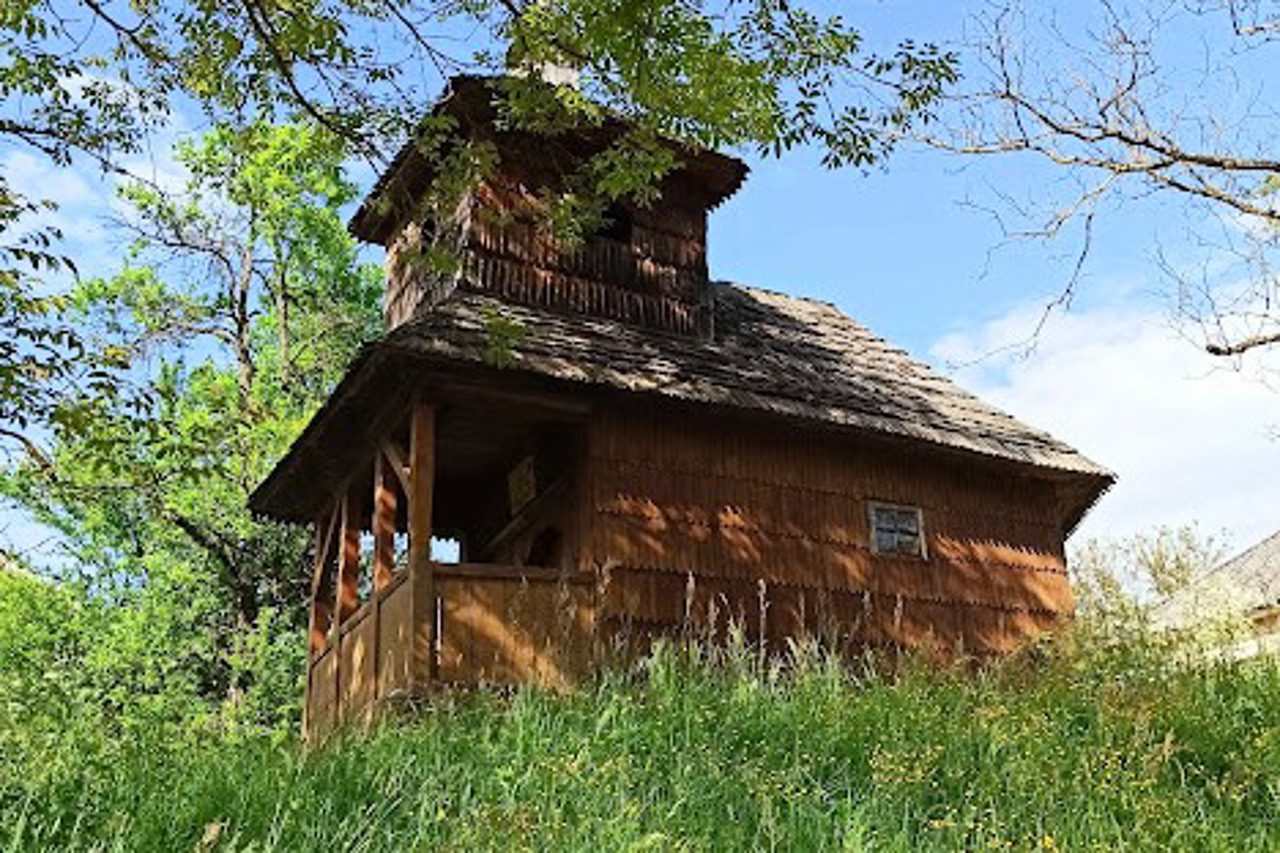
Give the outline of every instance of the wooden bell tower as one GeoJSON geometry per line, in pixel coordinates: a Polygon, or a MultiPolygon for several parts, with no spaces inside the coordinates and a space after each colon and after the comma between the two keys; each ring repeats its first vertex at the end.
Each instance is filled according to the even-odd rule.
{"type": "Polygon", "coordinates": [[[487,78],[456,78],[435,111],[455,119],[460,140],[491,144],[498,155],[496,168],[459,200],[446,217],[423,214],[421,200],[431,191],[435,169],[414,146],[406,147],[352,221],[354,235],[387,247],[387,293],[384,305],[388,328],[394,328],[459,289],[488,294],[505,301],[594,316],[679,334],[698,335],[708,331],[711,317],[706,248],[708,212],[736,190],[748,171],[741,161],[713,152],[669,143],[681,164],[661,181],[659,199],[647,208],[621,201],[609,206],[603,228],[570,246],[555,240],[541,224],[547,195],[565,191],[567,177],[627,131],[621,121],[549,135],[501,129],[497,120],[497,83],[487,78]],[[427,259],[447,253],[455,267],[444,272],[427,259]]]}

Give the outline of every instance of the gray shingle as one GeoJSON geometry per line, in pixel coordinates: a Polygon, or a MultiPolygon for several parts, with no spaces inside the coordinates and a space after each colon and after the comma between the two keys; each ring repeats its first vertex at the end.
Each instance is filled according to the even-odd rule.
{"type": "Polygon", "coordinates": [[[724,283],[713,284],[715,335],[708,340],[651,331],[612,321],[503,302],[483,295],[459,291],[447,301],[390,333],[379,346],[471,362],[484,362],[489,356],[491,319],[497,315],[524,328],[523,337],[510,346],[510,368],[558,378],[681,399],[761,411],[903,436],[1019,462],[1110,478],[1110,472],[1043,431],[1027,426],[966,392],[946,378],[878,338],[830,304],[724,283]]]}

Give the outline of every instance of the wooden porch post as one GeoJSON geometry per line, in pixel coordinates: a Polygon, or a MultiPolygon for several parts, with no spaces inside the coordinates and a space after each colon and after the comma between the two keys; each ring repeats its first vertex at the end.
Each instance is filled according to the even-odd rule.
{"type": "Polygon", "coordinates": [[[382,642],[382,601],[378,594],[392,583],[395,565],[395,527],[397,498],[395,488],[396,474],[384,451],[379,449],[374,452],[372,527],[373,536],[372,595],[374,686],[374,700],[382,700],[386,695],[385,652],[382,642]]]}
{"type": "Polygon", "coordinates": [[[310,591],[308,622],[308,650],[305,663],[305,679],[304,702],[302,713],[302,732],[304,739],[311,739],[311,704],[313,689],[313,667],[316,656],[323,647],[330,616],[327,603],[321,599],[327,544],[326,539],[331,527],[326,516],[320,516],[315,523],[315,553],[310,591]]]}
{"type": "Polygon", "coordinates": [[[411,670],[414,683],[429,686],[436,676],[436,596],[431,549],[435,455],[435,407],[420,401],[414,404],[411,415],[409,461],[410,465],[408,502],[409,568],[412,585],[411,621],[414,633],[412,647],[411,670]]]}
{"type": "Polygon", "coordinates": [[[315,525],[316,546],[312,577],[309,622],[309,663],[323,648],[332,620],[332,610],[329,602],[324,598],[330,551],[338,517],[336,510],[318,518],[315,525]]]}
{"type": "Polygon", "coordinates": [[[334,688],[333,719],[339,724],[343,719],[344,673],[342,663],[342,624],[359,609],[358,589],[360,558],[360,512],[359,499],[354,490],[349,489],[340,499],[341,507],[338,522],[340,526],[339,547],[331,652],[334,656],[334,688]]]}
{"type": "Polygon", "coordinates": [[[335,627],[340,630],[341,624],[359,609],[358,590],[360,559],[360,503],[358,494],[353,490],[345,494],[342,500],[341,527],[341,548],[339,556],[338,581],[336,585],[336,614],[335,627]]]}
{"type": "Polygon", "coordinates": [[[376,593],[390,584],[394,571],[395,549],[394,541],[396,506],[395,476],[390,463],[383,452],[375,452],[374,483],[374,500],[372,524],[374,541],[373,566],[373,588],[376,593]]]}

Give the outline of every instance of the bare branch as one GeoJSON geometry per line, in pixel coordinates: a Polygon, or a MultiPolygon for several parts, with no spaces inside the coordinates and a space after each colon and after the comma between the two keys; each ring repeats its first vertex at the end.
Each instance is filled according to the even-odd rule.
{"type": "MultiPolygon", "coordinates": [[[[1243,266],[1218,263],[1218,284],[1195,288],[1192,303],[1180,299],[1179,315],[1208,327],[1213,313],[1224,312],[1206,348],[1215,354],[1236,355],[1278,343],[1272,331],[1280,324],[1280,300],[1269,260],[1280,246],[1280,163],[1276,116],[1265,91],[1271,76],[1253,65],[1262,58],[1257,49],[1235,52],[1221,30],[1204,33],[1203,66],[1176,63],[1186,54],[1184,25],[1204,26],[1229,14],[1235,33],[1247,19],[1256,27],[1259,10],[1233,0],[1209,0],[1185,5],[1097,0],[1095,27],[1084,26],[1072,37],[1057,19],[1037,20],[1015,0],[1007,0],[979,19],[968,90],[953,96],[940,130],[914,137],[930,147],[965,156],[1022,154],[1037,157],[1080,182],[1077,189],[1038,191],[1041,214],[1011,202],[1007,190],[996,191],[1004,206],[1031,222],[1024,228],[1002,226],[1005,239],[1053,239],[1074,219],[1083,222],[1087,253],[1088,234],[1104,196],[1124,203],[1149,195],[1185,202],[1184,211],[1201,225],[1218,223],[1251,241],[1247,253],[1201,243],[1206,252],[1245,262],[1243,266]],[[1210,293],[1214,286],[1228,287],[1235,296],[1229,307],[1210,293]]],[[[1070,297],[1085,259],[1080,256],[1062,296],[1070,297]]],[[[1182,289],[1181,272],[1166,270],[1182,289]]],[[[1194,242],[1197,229],[1187,228],[1194,242]]]]}
{"type": "Polygon", "coordinates": [[[1256,336],[1225,345],[1209,343],[1205,348],[1208,353],[1217,356],[1233,356],[1242,354],[1250,350],[1276,343],[1280,343],[1280,333],[1256,336]]]}

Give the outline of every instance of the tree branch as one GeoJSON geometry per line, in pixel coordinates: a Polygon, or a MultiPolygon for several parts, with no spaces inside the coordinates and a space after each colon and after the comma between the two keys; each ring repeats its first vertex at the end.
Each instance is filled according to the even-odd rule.
{"type": "Polygon", "coordinates": [[[1280,332],[1249,337],[1234,343],[1224,344],[1209,343],[1205,345],[1205,349],[1209,354],[1217,356],[1231,356],[1240,355],[1253,349],[1280,343],[1280,332]]]}

